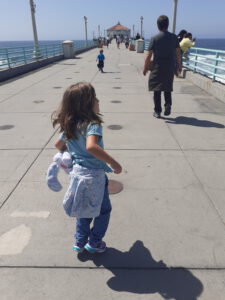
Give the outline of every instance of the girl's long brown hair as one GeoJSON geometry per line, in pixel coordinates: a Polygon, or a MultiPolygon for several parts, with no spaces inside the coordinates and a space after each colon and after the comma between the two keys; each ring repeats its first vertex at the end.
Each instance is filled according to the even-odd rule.
{"type": "Polygon", "coordinates": [[[77,138],[76,131],[81,132],[81,128],[82,128],[92,122],[100,124],[103,123],[100,113],[96,114],[93,110],[95,102],[97,101],[94,87],[89,83],[83,82],[79,82],[68,87],[64,93],[62,101],[57,111],[53,112],[52,117],[52,123],[54,128],[58,123],[60,127],[60,132],[64,132],[67,139],[77,138]]]}

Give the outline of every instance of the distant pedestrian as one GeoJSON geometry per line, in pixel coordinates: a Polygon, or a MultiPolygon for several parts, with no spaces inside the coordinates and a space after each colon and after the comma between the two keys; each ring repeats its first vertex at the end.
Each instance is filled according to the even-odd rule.
{"type": "Polygon", "coordinates": [[[116,40],[117,44],[117,48],[120,49],[120,45],[121,39],[120,37],[117,37],[117,42],[116,40]]]}
{"type": "Polygon", "coordinates": [[[128,48],[129,46],[129,38],[127,37],[125,41],[125,47],[128,48]]]}
{"type": "Polygon", "coordinates": [[[137,32],[135,39],[138,40],[141,38],[140,34],[138,33],[137,32]]]}
{"type": "MultiPolygon", "coordinates": [[[[178,34],[177,36],[179,44],[181,42],[185,34],[187,34],[187,31],[184,29],[182,29],[178,34]]],[[[177,60],[175,59],[174,74],[177,76],[175,77],[179,77],[179,74],[177,64],[177,60]]],[[[181,64],[182,62],[182,57],[183,53],[180,47],[181,64]]]]}
{"type": "Polygon", "coordinates": [[[108,48],[110,43],[110,39],[108,35],[106,39],[107,48],[108,48]]]}
{"type": "Polygon", "coordinates": [[[187,60],[188,58],[188,50],[195,45],[195,39],[192,40],[192,34],[190,33],[186,33],[183,38],[180,43],[180,47],[183,55],[187,60]]]}
{"type": "Polygon", "coordinates": [[[92,253],[96,252],[100,253],[106,251],[106,243],[102,240],[107,230],[109,222],[111,209],[111,205],[108,193],[108,180],[105,172],[113,172],[119,174],[122,170],[120,164],[105,151],[103,146],[102,127],[103,122],[99,110],[99,101],[96,97],[95,90],[90,83],[81,82],[71,85],[65,92],[63,98],[58,110],[52,116],[53,122],[53,126],[59,125],[60,137],[55,144],[56,148],[61,152],[67,150],[72,156],[73,168],[70,174],[70,184],[63,201],[63,205],[66,212],[70,217],[77,217],[76,224],[75,243],[72,249],[77,252],[81,252],[85,249],[92,253]],[[93,220],[92,229],[90,227],[93,220]]]}
{"type": "Polygon", "coordinates": [[[97,55],[97,60],[95,61],[98,61],[97,67],[99,68],[99,72],[100,70],[103,74],[104,70],[103,72],[104,65],[105,55],[104,57],[103,50],[101,49],[98,56],[97,55]]]}
{"type": "Polygon", "coordinates": [[[183,29],[178,33],[177,37],[179,42],[180,43],[184,37],[185,34],[187,34],[187,31],[183,29]]]}
{"type": "Polygon", "coordinates": [[[168,116],[171,112],[172,100],[171,93],[173,90],[174,68],[175,64],[175,58],[177,61],[177,67],[179,72],[181,72],[182,66],[181,67],[180,48],[179,43],[176,35],[172,33],[168,32],[169,20],[167,16],[163,15],[157,19],[158,28],[160,32],[152,38],[149,45],[148,52],[145,62],[143,73],[145,76],[149,70],[151,62],[152,54],[153,58],[152,70],[149,77],[149,83],[148,81],[149,90],[154,92],[154,112],[153,117],[160,118],[162,110],[161,103],[161,92],[164,91],[165,105],[164,115],[168,116]]]}

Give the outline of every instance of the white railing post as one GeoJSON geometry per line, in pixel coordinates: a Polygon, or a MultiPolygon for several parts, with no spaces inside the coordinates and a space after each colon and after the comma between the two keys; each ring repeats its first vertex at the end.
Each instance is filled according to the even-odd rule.
{"type": "Polygon", "coordinates": [[[218,63],[219,54],[217,51],[216,56],[215,65],[213,79],[212,77],[212,81],[215,81],[216,80],[216,76],[218,63]]]}
{"type": "Polygon", "coordinates": [[[85,39],[86,43],[85,41],[85,47],[89,46],[88,45],[87,31],[87,18],[88,17],[84,16],[85,26],[85,39]]]}
{"type": "Polygon", "coordinates": [[[33,1],[34,0],[30,0],[30,5],[32,21],[33,32],[34,40],[34,50],[33,54],[36,59],[36,60],[40,58],[41,58],[41,53],[40,53],[38,40],[36,24],[35,17],[35,5],[33,1]]]}
{"type": "Polygon", "coordinates": [[[194,72],[196,72],[197,63],[198,57],[197,53],[197,49],[195,49],[196,53],[195,54],[195,59],[194,68],[194,72]]]}

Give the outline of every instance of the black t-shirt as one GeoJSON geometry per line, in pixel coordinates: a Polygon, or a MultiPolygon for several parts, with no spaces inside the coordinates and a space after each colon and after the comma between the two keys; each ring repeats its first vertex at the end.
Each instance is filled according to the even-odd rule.
{"type": "Polygon", "coordinates": [[[177,36],[174,34],[167,31],[165,32],[161,32],[151,38],[148,49],[149,51],[153,51],[154,55],[154,60],[174,60],[176,48],[180,48],[177,36]]]}

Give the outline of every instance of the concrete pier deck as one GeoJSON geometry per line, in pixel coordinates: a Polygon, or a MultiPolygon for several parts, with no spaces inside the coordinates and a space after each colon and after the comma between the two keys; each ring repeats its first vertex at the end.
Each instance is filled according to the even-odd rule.
{"type": "Polygon", "coordinates": [[[144,55],[126,50],[123,44],[119,50],[113,43],[109,48],[103,48],[106,58],[104,75],[98,72],[96,65],[97,48],[79,55],[76,59],[64,60],[1,84],[0,89],[0,276],[0,300],[111,299],[126,299],[225,300],[225,104],[184,79],[176,79],[174,85],[172,115],[156,120],[152,115],[153,110],[152,95],[147,89],[147,78],[142,75],[144,55]],[[86,252],[78,256],[72,250],[75,219],[66,217],[62,207],[62,200],[68,184],[68,178],[62,171],[59,176],[64,188],[57,194],[48,189],[45,182],[46,170],[56,152],[53,145],[57,135],[50,123],[51,113],[57,108],[66,87],[81,80],[89,81],[94,85],[104,117],[104,139],[105,149],[122,163],[123,171],[121,175],[111,174],[109,178],[123,182],[124,188],[123,192],[110,196],[113,208],[109,229],[105,237],[108,248],[106,253],[99,255],[91,255],[86,252]],[[120,125],[119,130],[108,129],[108,125],[120,125]]]}

